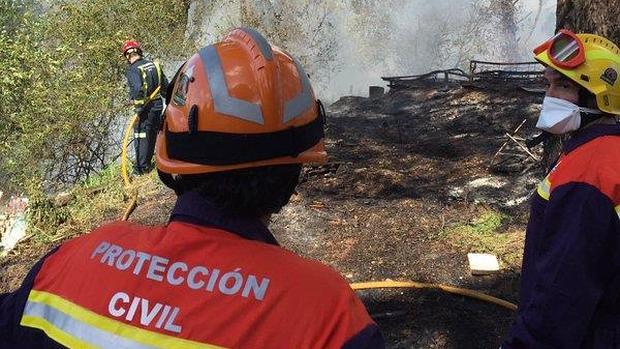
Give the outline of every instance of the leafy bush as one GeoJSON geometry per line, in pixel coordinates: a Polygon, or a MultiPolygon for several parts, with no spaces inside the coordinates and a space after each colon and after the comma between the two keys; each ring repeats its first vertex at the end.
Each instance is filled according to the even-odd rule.
{"type": "MultiPolygon", "coordinates": [[[[120,178],[120,165],[112,164],[96,174],[91,175],[88,179],[74,186],[68,191],[55,196],[44,195],[40,192],[31,197],[29,203],[28,225],[29,233],[33,234],[39,242],[45,243],[58,241],[70,236],[87,232],[103,222],[120,219],[127,205],[127,192],[120,178]]],[[[158,185],[154,175],[140,177],[140,185],[150,187],[158,185]]]]}
{"type": "Polygon", "coordinates": [[[119,47],[124,40],[130,38],[141,40],[149,51],[159,58],[166,59],[184,56],[187,50],[184,35],[188,2],[179,0],[165,1],[136,2],[127,0],[57,1],[42,8],[29,1],[1,0],[0,23],[4,24],[0,36],[0,65],[3,69],[0,85],[0,179],[19,189],[30,192],[53,189],[68,183],[77,183],[115,160],[120,152],[120,134],[126,121],[128,112],[124,76],[125,63],[119,56],[119,47]]]}

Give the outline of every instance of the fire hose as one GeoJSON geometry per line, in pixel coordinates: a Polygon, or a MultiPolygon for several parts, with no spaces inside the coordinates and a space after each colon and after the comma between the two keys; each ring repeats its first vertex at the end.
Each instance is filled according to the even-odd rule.
{"type": "Polygon", "coordinates": [[[514,304],[502,299],[495,297],[473,290],[438,284],[414,282],[415,281],[395,281],[387,280],[385,281],[364,282],[352,283],[350,285],[353,290],[379,289],[384,288],[405,288],[428,289],[437,289],[448,293],[460,295],[498,305],[505,308],[513,311],[517,310],[517,305],[514,304]]]}
{"type": "Polygon", "coordinates": [[[129,142],[130,134],[135,124],[138,119],[138,114],[134,114],[129,121],[123,138],[121,158],[121,175],[124,182],[125,188],[130,199],[130,202],[126,209],[125,209],[121,220],[126,221],[137,206],[137,198],[138,194],[136,188],[131,188],[131,180],[129,176],[128,167],[128,161],[127,150],[129,142]]]}
{"type": "MultiPolygon", "coordinates": [[[[137,206],[138,193],[136,188],[131,188],[131,181],[128,170],[128,158],[127,149],[129,144],[130,134],[140,116],[136,112],[130,119],[125,130],[122,146],[121,159],[121,175],[130,200],[129,204],[125,210],[121,219],[126,222],[137,206]]],[[[160,90],[160,85],[144,100],[145,107],[150,102],[159,96],[160,90]]]]}

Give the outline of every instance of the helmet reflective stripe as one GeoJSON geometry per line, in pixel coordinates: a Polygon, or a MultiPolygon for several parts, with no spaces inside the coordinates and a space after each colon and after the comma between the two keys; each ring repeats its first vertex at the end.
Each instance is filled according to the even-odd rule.
{"type": "Polygon", "coordinates": [[[239,118],[259,124],[264,125],[264,118],[260,106],[231,96],[229,95],[220,58],[214,46],[210,45],[198,51],[207,74],[207,78],[213,101],[216,112],[239,118]]]}
{"type": "MultiPolygon", "coordinates": [[[[213,98],[215,110],[220,113],[236,117],[263,125],[264,121],[262,112],[260,106],[231,96],[229,95],[222,66],[221,61],[214,46],[210,45],[200,50],[200,56],[207,73],[207,78],[213,98]]],[[[312,105],[311,84],[305,72],[298,61],[294,58],[294,62],[299,75],[302,87],[302,91],[293,99],[285,103],[283,119],[285,123],[300,115],[312,105]]]]}
{"type": "Polygon", "coordinates": [[[273,60],[273,53],[272,49],[270,45],[267,41],[261,34],[254,30],[249,28],[239,28],[249,35],[255,42],[258,46],[266,60],[273,60]]]}
{"type": "Polygon", "coordinates": [[[311,93],[311,87],[310,82],[307,75],[297,60],[293,58],[296,67],[301,80],[302,90],[294,99],[289,101],[285,103],[284,115],[283,118],[284,118],[283,122],[285,123],[289,121],[302,114],[306,110],[311,107],[313,101],[311,93]]]}

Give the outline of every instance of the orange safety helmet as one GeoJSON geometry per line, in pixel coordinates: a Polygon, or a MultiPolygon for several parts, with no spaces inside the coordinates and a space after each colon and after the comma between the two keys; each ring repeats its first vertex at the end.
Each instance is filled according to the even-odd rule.
{"type": "Polygon", "coordinates": [[[293,57],[276,47],[270,45],[264,37],[256,31],[248,28],[238,28],[229,33],[223,41],[203,48],[182,65],[169,86],[163,124],[157,138],[156,153],[157,169],[165,174],[200,174],[271,165],[316,162],[325,163],[324,132],[325,114],[320,101],[316,100],[308,77],[299,63],[293,57]]]}

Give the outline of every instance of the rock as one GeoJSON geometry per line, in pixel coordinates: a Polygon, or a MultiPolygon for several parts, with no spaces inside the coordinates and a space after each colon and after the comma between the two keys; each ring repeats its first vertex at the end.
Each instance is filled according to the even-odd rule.
{"type": "Polygon", "coordinates": [[[25,215],[23,213],[18,215],[11,219],[8,219],[5,223],[6,231],[2,234],[2,238],[0,241],[0,256],[4,256],[15,247],[18,242],[25,237],[27,226],[25,215]]]}

